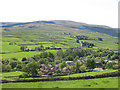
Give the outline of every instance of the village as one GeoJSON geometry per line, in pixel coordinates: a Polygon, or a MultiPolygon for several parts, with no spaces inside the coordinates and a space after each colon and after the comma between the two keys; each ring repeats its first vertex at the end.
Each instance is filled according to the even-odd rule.
{"type": "MultiPolygon", "coordinates": [[[[79,62],[79,64],[83,65],[81,64],[85,65],[87,60],[87,59],[80,60],[78,59],[74,61],[67,61],[65,62],[66,66],[67,67],[62,68],[61,73],[58,74],[61,75],[65,75],[77,73],[73,71],[68,67],[72,66],[75,66],[76,62],[79,62]]],[[[114,69],[110,68],[112,69],[103,69],[103,65],[102,63],[104,63],[104,64],[107,63],[116,63],[117,64],[118,63],[118,59],[117,59],[114,61],[108,60],[104,60],[103,62],[99,59],[97,58],[99,57],[95,58],[95,68],[94,69],[90,69],[86,72],[99,71],[112,70],[114,69]]],[[[46,65],[44,64],[39,65],[41,66],[39,70],[38,68],[38,71],[44,73],[46,75],[48,75],[49,71],[50,73],[51,71],[54,76],[56,72],[58,72],[56,71],[60,69],[60,64],[55,64],[57,65],[53,66],[50,64],[46,65]]],[[[87,71],[83,71],[85,72],[87,71]]]]}

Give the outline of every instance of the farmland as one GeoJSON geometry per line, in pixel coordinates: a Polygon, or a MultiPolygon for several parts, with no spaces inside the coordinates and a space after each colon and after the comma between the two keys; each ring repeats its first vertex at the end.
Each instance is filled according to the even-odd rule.
{"type": "MultiPolygon", "coordinates": [[[[18,26],[20,25],[8,28],[8,31],[4,30],[4,28],[3,27],[2,36],[2,53],[4,53],[2,58],[4,59],[9,58],[16,58],[21,59],[23,54],[25,54],[26,57],[28,57],[27,53],[21,52],[20,47],[20,46],[24,45],[28,47],[29,48],[33,48],[38,47],[42,44],[45,47],[49,46],[50,47],[62,47],[63,49],[65,48],[74,47],[78,47],[81,45],[78,43],[76,43],[76,41],[74,37],[77,35],[85,35],[89,37],[90,38],[95,39],[97,40],[79,40],[82,41],[86,41],[90,43],[94,43],[95,45],[96,46],[92,48],[102,48],[106,49],[108,48],[112,50],[117,50],[118,48],[116,43],[114,42],[117,42],[117,37],[114,37],[106,34],[102,34],[97,32],[93,32],[86,30],[70,28],[62,26],[63,25],[48,24],[44,23],[46,24],[41,24],[41,27],[37,28],[27,28],[30,26],[25,25],[24,27],[18,26]],[[103,38],[103,41],[98,41],[97,38],[99,37],[103,38]],[[9,43],[14,43],[11,45],[9,45],[9,43]],[[20,57],[17,56],[20,55],[20,57]],[[70,32],[70,36],[69,34],[70,32]],[[45,28],[46,27],[48,28],[45,28]]],[[[37,52],[33,52],[35,53],[30,53],[30,55],[28,56],[34,55],[39,53],[37,52]]],[[[32,25],[37,27],[37,24],[32,23],[34,24],[32,25]]]]}

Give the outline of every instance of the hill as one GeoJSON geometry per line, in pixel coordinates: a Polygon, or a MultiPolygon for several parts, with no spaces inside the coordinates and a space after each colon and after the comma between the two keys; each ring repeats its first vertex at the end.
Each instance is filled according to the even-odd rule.
{"type": "Polygon", "coordinates": [[[28,28],[42,28],[42,25],[44,27],[43,23],[44,24],[49,24],[49,26],[53,26],[51,28],[60,26],[61,28],[65,27],[63,28],[77,29],[82,30],[80,29],[85,30],[87,30],[95,32],[97,32],[110,35],[113,36],[118,36],[118,32],[117,29],[106,26],[98,25],[85,24],[85,23],[71,21],[63,20],[53,20],[51,21],[38,21],[23,23],[19,23],[13,22],[15,23],[11,22],[13,23],[8,22],[10,23],[5,22],[1,23],[3,27],[7,27],[5,28],[10,27],[15,27],[13,26],[22,27],[28,26],[28,28]]]}
{"type": "MultiPolygon", "coordinates": [[[[85,44],[87,45],[83,48],[87,48],[87,46],[92,45],[94,49],[99,48],[107,49],[108,48],[112,50],[118,50],[118,38],[116,37],[117,35],[117,30],[106,26],[95,25],[91,25],[83,23],[71,21],[61,20],[53,20],[51,21],[38,21],[21,23],[11,22],[4,22],[2,23],[3,27],[2,30],[2,54],[3,58],[11,58],[15,57],[19,59],[20,59],[23,57],[30,57],[34,55],[41,53],[39,52],[21,52],[20,47],[24,45],[25,46],[29,48],[35,49],[35,47],[40,47],[40,45],[43,45],[45,49],[45,47],[59,47],[63,49],[77,47],[81,47],[81,44],[78,42],[83,42],[84,46],[85,44]],[[82,36],[82,40],[81,38],[82,36]]],[[[56,53],[57,51],[55,50],[50,51],[56,53]]],[[[91,47],[90,49],[92,49],[91,47]]]]}

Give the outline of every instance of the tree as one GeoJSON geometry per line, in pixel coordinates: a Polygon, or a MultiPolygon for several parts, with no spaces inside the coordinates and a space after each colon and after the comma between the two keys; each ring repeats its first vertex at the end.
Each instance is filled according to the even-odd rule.
{"type": "Polygon", "coordinates": [[[66,68],[66,64],[64,60],[60,65],[60,69],[64,68],[65,66],[66,68]]]}
{"type": "Polygon", "coordinates": [[[2,60],[2,64],[6,64],[7,66],[9,64],[9,60],[2,60]]]}
{"type": "Polygon", "coordinates": [[[58,74],[62,73],[61,72],[59,68],[56,72],[58,74]]]}
{"type": "Polygon", "coordinates": [[[102,38],[98,38],[99,41],[103,41],[103,39],[102,38]]]}
{"type": "Polygon", "coordinates": [[[113,64],[113,69],[118,69],[119,67],[118,63],[117,65],[116,63],[114,66],[113,64]]]}
{"type": "Polygon", "coordinates": [[[75,65],[76,71],[78,74],[80,66],[80,62],[77,61],[75,65]]]}
{"type": "Polygon", "coordinates": [[[57,51],[56,56],[60,58],[64,58],[64,54],[62,50],[58,50],[60,51],[57,51]]]}
{"type": "Polygon", "coordinates": [[[36,70],[40,67],[39,66],[36,62],[31,62],[30,64],[29,62],[25,68],[23,68],[23,71],[27,72],[27,73],[33,77],[34,76],[38,75],[38,70],[36,70]]]}
{"type": "Polygon", "coordinates": [[[10,72],[11,70],[11,65],[2,65],[2,71],[5,72],[10,72]]]}
{"type": "Polygon", "coordinates": [[[20,48],[21,51],[26,51],[24,50],[28,47],[22,46],[20,48]]]}
{"type": "Polygon", "coordinates": [[[107,70],[108,69],[112,69],[113,67],[113,62],[108,62],[106,65],[107,70]]]}
{"type": "Polygon", "coordinates": [[[12,68],[12,69],[16,67],[17,63],[16,61],[11,61],[10,64],[12,68]]]}
{"type": "Polygon", "coordinates": [[[48,53],[47,52],[43,52],[43,54],[42,52],[40,56],[43,58],[47,58],[48,57],[48,53]]]}
{"type": "Polygon", "coordinates": [[[25,57],[21,59],[23,60],[21,61],[26,61],[28,59],[25,57]]]}
{"type": "Polygon", "coordinates": [[[77,38],[76,43],[79,43],[79,40],[77,38]]]}
{"type": "Polygon", "coordinates": [[[54,74],[51,72],[49,72],[48,75],[51,76],[54,74]]]}
{"type": "Polygon", "coordinates": [[[69,55],[69,56],[66,57],[66,61],[73,61],[73,57],[69,55]]]}
{"type": "Polygon", "coordinates": [[[69,67],[72,72],[76,72],[76,70],[75,66],[71,66],[69,67]]]}
{"type": "Polygon", "coordinates": [[[17,70],[21,70],[22,68],[23,67],[19,64],[16,66],[17,70]]]}
{"type": "Polygon", "coordinates": [[[80,68],[81,73],[82,72],[85,72],[86,70],[86,66],[84,65],[83,64],[80,68]]]}
{"type": "Polygon", "coordinates": [[[52,58],[53,60],[54,58],[54,54],[50,52],[49,51],[48,57],[52,58]]]}
{"type": "Polygon", "coordinates": [[[44,46],[41,44],[40,48],[43,49],[44,49],[44,46]]]}
{"type": "Polygon", "coordinates": [[[11,60],[17,61],[17,58],[11,58],[11,60]]]}
{"type": "Polygon", "coordinates": [[[76,56],[74,60],[80,59],[79,58],[79,56],[76,56]]]}
{"type": "Polygon", "coordinates": [[[39,60],[39,64],[46,64],[46,62],[44,58],[42,58],[39,60]]]}
{"type": "Polygon", "coordinates": [[[95,63],[94,59],[90,58],[86,61],[86,67],[89,69],[94,69],[95,67],[95,63]]]}

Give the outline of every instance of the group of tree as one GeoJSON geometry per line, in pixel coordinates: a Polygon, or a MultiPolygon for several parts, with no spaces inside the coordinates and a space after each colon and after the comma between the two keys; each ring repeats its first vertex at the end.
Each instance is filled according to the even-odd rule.
{"type": "Polygon", "coordinates": [[[90,43],[81,41],[82,47],[86,47],[91,48],[94,46],[96,46],[92,43],[90,43]]]}
{"type": "Polygon", "coordinates": [[[75,37],[79,40],[88,40],[88,37],[86,36],[80,35],[75,37]]]}

